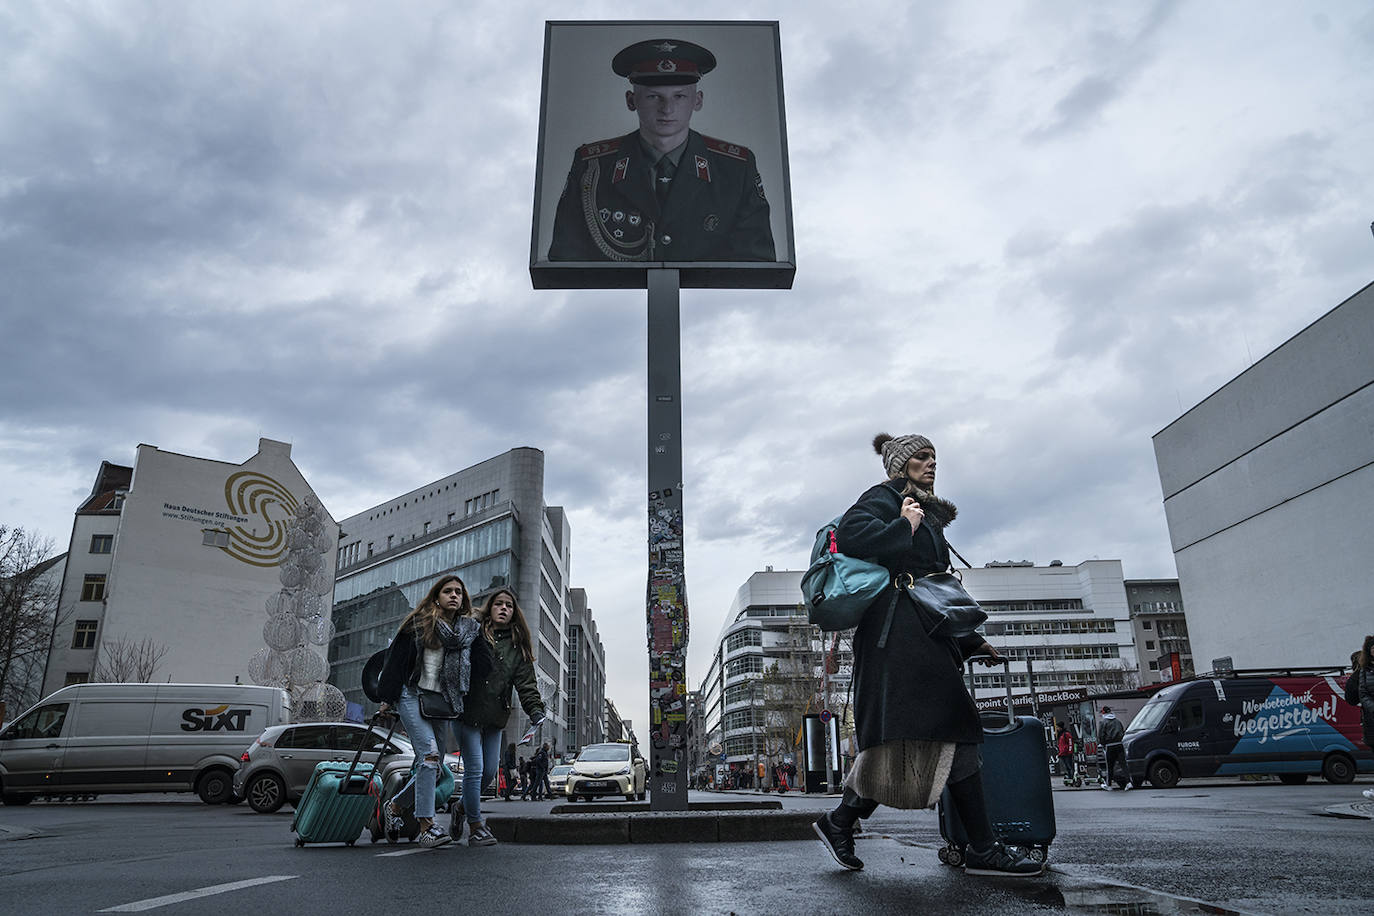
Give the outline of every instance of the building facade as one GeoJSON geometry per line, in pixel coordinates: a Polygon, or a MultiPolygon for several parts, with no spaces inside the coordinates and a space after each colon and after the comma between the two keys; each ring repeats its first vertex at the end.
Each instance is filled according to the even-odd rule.
{"type": "Polygon", "coordinates": [[[1150,580],[1126,580],[1124,584],[1131,617],[1136,653],[1141,662],[1140,669],[1141,680],[1144,685],[1174,681],[1194,676],[1195,670],[1180,587],[1177,579],[1154,579],[1150,580]]]}
{"type": "MultiPolygon", "coordinates": [[[[804,606],[800,604],[800,582],[804,571],[767,569],[753,573],[739,589],[726,615],[705,679],[699,690],[703,740],[711,765],[752,773],[761,765],[766,774],[789,757],[801,769],[794,737],[804,715],[827,709],[843,719],[852,667],[852,648],[847,638],[836,641],[809,623],[804,606]],[[718,744],[720,753],[709,755],[718,744]]],[[[841,733],[849,731],[842,722],[841,733]]]]}
{"type": "Polygon", "coordinates": [[[567,663],[565,689],[567,726],[560,750],[570,756],[576,756],[581,747],[605,741],[604,709],[605,705],[605,653],[591,612],[588,607],[585,589],[575,588],[570,591],[571,605],[567,638],[567,663]]]}
{"type": "MultiPolygon", "coordinates": [[[[1037,695],[1091,693],[1140,685],[1139,666],[1120,560],[1090,560],[1071,567],[1055,561],[1047,566],[1034,566],[1030,561],[990,563],[982,567],[961,570],[965,587],[990,616],[983,629],[990,643],[1011,662],[1012,695],[1031,695],[1032,681],[1037,695]]],[[[978,668],[974,676],[975,700],[1005,698],[1005,675],[996,669],[978,668]]]]}
{"type": "Polygon", "coordinates": [[[1371,628],[1370,594],[1374,592],[1374,567],[1360,559],[1374,553],[1374,515],[1368,512],[1374,487],[1374,287],[1372,283],[1312,323],[1154,436],[1154,445],[1170,538],[1188,618],[1190,640],[1200,668],[1212,671],[1214,659],[1230,658],[1236,668],[1343,666],[1371,628]]]}
{"type": "MultiPolygon", "coordinates": [[[[709,766],[753,773],[756,759],[767,773],[795,748],[795,736],[804,713],[827,707],[838,722],[842,744],[853,732],[848,692],[853,650],[847,633],[837,639],[811,626],[799,601],[802,572],[766,570],[752,574],[732,601],[700,691],[702,761],[709,766]]],[[[1139,661],[1120,560],[1091,560],[1072,567],[1056,562],[1042,568],[1027,562],[994,563],[961,571],[966,587],[990,615],[984,628],[989,640],[1011,663],[1011,690],[1018,703],[1029,704],[1033,685],[1036,701],[1053,702],[1141,684],[1139,661]]],[[[974,698],[988,704],[1003,703],[1007,689],[1003,671],[980,667],[974,677],[974,698]]]]}
{"type": "MultiPolygon", "coordinates": [[[[103,462],[90,495],[77,509],[44,683],[44,695],[67,684],[93,679],[181,681],[200,683],[250,683],[250,661],[264,647],[264,626],[269,618],[268,601],[282,593],[284,565],[291,561],[296,519],[308,503],[323,525],[317,538],[332,545],[338,529],[290,458],[291,444],[261,438],[257,454],[239,464],[167,452],[150,445],[139,445],[133,468],[103,462]]],[[[324,590],[333,577],[333,549],[320,554],[304,580],[318,579],[324,590]]],[[[317,658],[323,671],[323,650],[316,646],[301,647],[317,658]]]]}
{"type": "MultiPolygon", "coordinates": [[[[550,715],[536,740],[566,745],[573,711],[567,699],[569,631],[574,622],[572,590],[569,585],[570,529],[564,510],[544,503],[544,453],[536,448],[516,448],[386,501],[341,521],[333,617],[337,634],[330,648],[331,680],[351,702],[370,712],[374,706],[361,693],[361,670],[370,655],[388,645],[400,623],[441,574],[455,572],[465,581],[475,605],[500,586],[513,589],[532,634],[538,688],[550,715]]],[[[604,654],[586,665],[588,698],[604,691],[604,654]]],[[[529,721],[516,701],[506,734],[523,735],[529,721]]],[[[587,610],[579,618],[579,640],[596,635],[587,610]]]]}

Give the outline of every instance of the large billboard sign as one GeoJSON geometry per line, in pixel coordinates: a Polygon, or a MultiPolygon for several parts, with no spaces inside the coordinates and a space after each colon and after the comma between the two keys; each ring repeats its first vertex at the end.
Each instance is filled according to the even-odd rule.
{"type": "Polygon", "coordinates": [[[648,269],[677,269],[682,288],[791,288],[795,267],[778,24],[774,22],[547,22],[531,248],[531,277],[535,288],[645,288],[648,269]]]}

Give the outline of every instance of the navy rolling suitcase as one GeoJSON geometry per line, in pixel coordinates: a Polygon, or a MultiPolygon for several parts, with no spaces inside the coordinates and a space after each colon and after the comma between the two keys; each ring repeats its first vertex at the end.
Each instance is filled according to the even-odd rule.
{"type": "MultiPolygon", "coordinates": [[[[299,847],[309,843],[341,842],[351,846],[357,841],[375,811],[382,784],[372,763],[359,764],[363,749],[361,742],[350,765],[335,761],[320,762],[316,767],[296,808],[291,827],[297,835],[295,845],[299,847]]],[[[390,740],[396,724],[394,717],[384,745],[390,740]]],[[[373,725],[379,720],[374,716],[373,725]]]]}
{"type": "MultiPolygon", "coordinates": [[[[996,835],[1005,845],[1018,848],[1035,861],[1045,862],[1056,831],[1046,734],[1042,721],[1033,716],[1014,716],[1011,691],[1010,662],[1004,659],[1008,707],[1006,713],[983,713],[982,779],[988,812],[996,835]]],[[[968,836],[945,788],[938,807],[940,834],[947,844],[937,852],[941,862],[955,866],[964,864],[968,836]]],[[[972,666],[970,662],[969,674],[972,693],[972,666]]]]}

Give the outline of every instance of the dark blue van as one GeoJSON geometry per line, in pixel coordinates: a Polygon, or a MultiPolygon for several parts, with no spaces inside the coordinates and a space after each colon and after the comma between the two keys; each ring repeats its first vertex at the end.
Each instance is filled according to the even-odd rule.
{"type": "Polygon", "coordinates": [[[1185,681],[1159,690],[1133,718],[1122,741],[1132,784],[1167,788],[1175,786],[1181,778],[1274,773],[1284,783],[1299,784],[1316,774],[1335,784],[1349,784],[1357,773],[1374,773],[1374,753],[1362,743],[1359,709],[1343,699],[1343,675],[1285,673],[1266,675],[1252,674],[1185,681]]]}

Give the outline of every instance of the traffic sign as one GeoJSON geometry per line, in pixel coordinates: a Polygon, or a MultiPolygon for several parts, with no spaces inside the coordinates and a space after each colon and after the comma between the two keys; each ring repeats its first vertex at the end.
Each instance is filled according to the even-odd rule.
{"type": "Polygon", "coordinates": [[[823,723],[827,723],[834,717],[829,709],[823,709],[819,714],[819,718],[823,723]]]}

